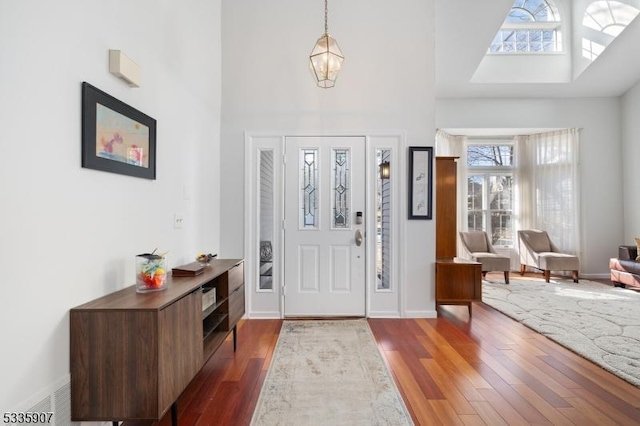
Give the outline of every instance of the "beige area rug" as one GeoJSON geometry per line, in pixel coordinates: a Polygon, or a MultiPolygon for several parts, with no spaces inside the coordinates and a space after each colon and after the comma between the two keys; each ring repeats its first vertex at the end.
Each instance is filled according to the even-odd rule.
{"type": "Polygon", "coordinates": [[[256,425],[412,425],[412,420],[378,349],[373,335],[366,320],[320,320],[316,321],[284,321],[273,357],[251,423],[256,425]]]}
{"type": "Polygon", "coordinates": [[[482,281],[483,302],[577,353],[636,386],[640,386],[640,294],[632,290],[624,289],[586,280],[575,283],[570,280],[553,280],[548,284],[541,278],[512,279],[509,285],[498,282],[482,281]]]}

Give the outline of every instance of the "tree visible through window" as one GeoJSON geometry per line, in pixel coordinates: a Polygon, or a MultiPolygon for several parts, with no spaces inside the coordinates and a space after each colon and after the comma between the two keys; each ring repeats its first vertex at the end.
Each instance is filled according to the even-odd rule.
{"type": "Polygon", "coordinates": [[[467,230],[486,231],[490,238],[493,245],[513,247],[514,243],[513,222],[513,181],[514,147],[513,143],[469,143],[467,150],[467,230]]]}
{"type": "Polygon", "coordinates": [[[551,0],[516,0],[513,5],[503,24],[489,47],[489,53],[529,53],[558,52],[562,51],[562,44],[560,28],[561,22],[557,7],[551,0]]]}

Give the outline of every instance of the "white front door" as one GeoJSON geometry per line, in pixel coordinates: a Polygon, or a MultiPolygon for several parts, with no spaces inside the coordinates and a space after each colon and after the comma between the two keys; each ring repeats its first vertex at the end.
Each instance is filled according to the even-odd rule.
{"type": "Polygon", "coordinates": [[[364,234],[366,220],[365,213],[365,137],[286,137],[285,194],[285,235],[284,314],[289,317],[328,316],[365,316],[365,249],[364,234]]]}

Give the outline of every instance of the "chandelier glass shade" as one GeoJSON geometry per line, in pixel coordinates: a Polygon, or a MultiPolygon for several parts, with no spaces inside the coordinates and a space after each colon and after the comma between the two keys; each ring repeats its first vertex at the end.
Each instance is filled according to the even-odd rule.
{"type": "Polygon", "coordinates": [[[329,88],[334,87],[337,76],[341,68],[344,58],[344,56],[335,39],[328,34],[328,30],[327,15],[328,15],[327,0],[325,0],[325,32],[317,41],[310,55],[310,68],[318,86],[322,88],[329,88]]]}

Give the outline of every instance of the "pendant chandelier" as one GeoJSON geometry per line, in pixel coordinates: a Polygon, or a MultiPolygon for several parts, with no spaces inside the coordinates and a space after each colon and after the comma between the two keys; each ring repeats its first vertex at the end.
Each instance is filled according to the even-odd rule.
{"type": "Polygon", "coordinates": [[[329,88],[334,87],[338,72],[340,71],[344,57],[335,39],[328,35],[328,11],[327,0],[325,0],[325,29],[324,33],[317,41],[310,55],[310,67],[318,86],[322,88],[329,88]]]}

